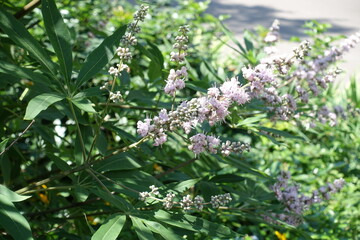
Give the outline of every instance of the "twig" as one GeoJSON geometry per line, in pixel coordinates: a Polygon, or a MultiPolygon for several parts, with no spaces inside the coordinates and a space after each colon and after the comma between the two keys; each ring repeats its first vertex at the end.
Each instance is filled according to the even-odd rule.
{"type": "MultiPolygon", "coordinates": [[[[87,160],[86,155],[86,150],[80,127],[79,122],[76,115],[73,105],[70,99],[68,99],[68,100],[70,107],[72,113],[76,124],[77,129],[79,136],[79,138],[81,146],[83,157],[83,161],[85,161],[87,160]]],[[[91,154],[89,151],[89,155],[91,154]]]]}
{"type": "Polygon", "coordinates": [[[16,13],[14,15],[15,18],[19,19],[26,15],[26,14],[30,12],[40,4],[42,2],[39,0],[34,0],[32,1],[26,5],[20,10],[16,13]]]}
{"type": "Polygon", "coordinates": [[[103,189],[104,190],[111,196],[113,196],[113,195],[109,190],[95,174],[94,174],[92,169],[91,168],[87,168],[86,170],[100,185],[103,189]]]}
{"type": "Polygon", "coordinates": [[[33,124],[35,121],[36,120],[32,120],[22,133],[20,133],[20,134],[7,148],[0,153],[0,157],[2,155],[10,149],[22,136],[26,133],[33,124]]]}
{"type": "Polygon", "coordinates": [[[136,193],[137,193],[138,195],[139,191],[137,191],[119,183],[115,181],[100,173],[94,170],[92,170],[94,173],[100,176],[110,182],[123,188],[136,193]]]}
{"type": "Polygon", "coordinates": [[[62,207],[51,209],[45,211],[29,213],[24,214],[25,216],[30,217],[36,216],[39,215],[44,215],[54,213],[63,210],[77,207],[86,205],[94,202],[102,200],[98,197],[96,198],[90,199],[86,201],[83,202],[79,202],[73,203],[69,205],[62,207]]]}
{"type": "Polygon", "coordinates": [[[75,187],[73,186],[60,186],[56,187],[50,187],[38,189],[30,190],[23,193],[23,195],[24,195],[37,192],[43,192],[55,190],[64,189],[71,189],[75,187]]]}
{"type": "MultiPolygon", "coordinates": [[[[117,154],[123,152],[125,152],[130,149],[136,147],[142,143],[148,140],[149,139],[148,135],[147,137],[145,137],[141,139],[137,142],[134,143],[128,146],[121,148],[120,149],[113,152],[112,153],[101,158],[101,160],[104,160],[117,154]]],[[[92,158],[95,158],[101,155],[98,155],[100,154],[96,155],[92,158]]],[[[98,161],[97,159],[96,161],[98,161]]]]}
{"type": "MultiPolygon", "coordinates": [[[[155,111],[159,111],[162,109],[158,108],[143,107],[139,106],[124,105],[113,103],[109,103],[108,105],[112,107],[115,107],[125,109],[131,109],[142,110],[155,111]]],[[[106,105],[106,103],[99,103],[99,105],[106,105]]]]}
{"type": "Polygon", "coordinates": [[[147,137],[146,137],[128,146],[116,151],[111,154],[91,162],[86,162],[83,164],[79,166],[69,170],[62,172],[58,174],[29,185],[29,186],[20,189],[16,191],[16,193],[21,194],[29,190],[33,187],[41,186],[42,185],[55,180],[60,179],[73,173],[81,171],[86,169],[93,165],[102,161],[118,153],[127,151],[128,150],[132,148],[137,146],[148,139],[147,137]]]}

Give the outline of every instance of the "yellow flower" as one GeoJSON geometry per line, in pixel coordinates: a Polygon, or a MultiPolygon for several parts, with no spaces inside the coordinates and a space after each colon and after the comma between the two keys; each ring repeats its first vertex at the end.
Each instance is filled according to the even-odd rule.
{"type": "Polygon", "coordinates": [[[279,232],[280,231],[275,231],[275,235],[277,236],[279,240],[286,240],[286,235],[279,232]]]}
{"type": "Polygon", "coordinates": [[[49,201],[48,197],[44,194],[40,193],[38,194],[41,201],[46,204],[49,204],[49,201]]]}

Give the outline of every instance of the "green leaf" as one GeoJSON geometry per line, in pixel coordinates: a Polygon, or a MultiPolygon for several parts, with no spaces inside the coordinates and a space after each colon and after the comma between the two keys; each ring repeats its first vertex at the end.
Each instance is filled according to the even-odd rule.
{"type": "Polygon", "coordinates": [[[142,166],[134,157],[128,153],[122,153],[115,155],[97,164],[95,164],[93,168],[97,171],[102,172],[120,170],[128,170],[132,169],[141,168],[142,166]]]}
{"type": "Polygon", "coordinates": [[[91,87],[93,88],[88,88],[78,93],[73,97],[76,98],[81,98],[88,97],[99,96],[105,93],[103,92],[105,91],[100,90],[100,88],[98,87],[91,87]]]}
{"type": "Polygon", "coordinates": [[[102,224],[100,228],[94,234],[91,239],[94,240],[114,240],[117,238],[121,231],[124,225],[126,220],[126,216],[124,215],[116,214],[109,217],[104,224],[102,224]]]}
{"type": "Polygon", "coordinates": [[[150,229],[144,225],[143,220],[139,218],[132,216],[130,216],[131,219],[134,227],[139,239],[142,240],[155,240],[155,239],[150,229]]]}
{"type": "Polygon", "coordinates": [[[244,40],[246,48],[248,51],[251,50],[255,49],[254,48],[253,43],[251,41],[251,37],[249,31],[245,31],[244,34],[244,40]]]}
{"type": "Polygon", "coordinates": [[[76,81],[76,89],[82,85],[96,74],[103,69],[105,65],[109,63],[110,60],[114,57],[116,49],[119,44],[122,37],[125,33],[127,26],[123,26],[115,31],[112,35],[108,37],[87,57],[79,73],[78,77],[76,81]]]}
{"type": "Polygon", "coordinates": [[[0,152],[4,151],[6,147],[7,143],[9,139],[7,138],[8,139],[3,139],[5,140],[1,141],[0,146],[0,152]]]}
{"type": "MultiPolygon", "coordinates": [[[[55,165],[58,168],[62,171],[67,171],[71,170],[71,166],[67,164],[67,162],[59,157],[55,156],[52,152],[46,152],[47,155],[55,165]]],[[[75,181],[75,177],[72,175],[68,175],[68,177],[75,181]]]]}
{"type": "Polygon", "coordinates": [[[19,21],[14,17],[10,14],[1,9],[0,10],[0,27],[11,39],[13,41],[21,47],[28,51],[31,56],[35,58],[38,62],[54,76],[56,76],[57,70],[57,66],[51,60],[51,59],[42,46],[36,41],[19,21]]]}
{"type": "Polygon", "coordinates": [[[264,119],[265,117],[266,119],[266,114],[260,114],[253,117],[249,117],[244,119],[239,120],[239,122],[234,126],[238,127],[246,125],[244,126],[248,127],[252,127],[257,125],[259,124],[254,124],[260,122],[260,120],[264,119]]]}
{"type": "Polygon", "coordinates": [[[296,139],[303,140],[305,139],[299,136],[295,136],[287,132],[271,128],[263,127],[259,127],[259,129],[264,131],[272,133],[276,135],[283,136],[281,137],[296,139]]]}
{"type": "Polygon", "coordinates": [[[174,213],[170,214],[162,210],[158,210],[160,211],[155,212],[155,218],[160,221],[173,226],[185,229],[196,232],[200,232],[205,234],[209,236],[214,236],[222,238],[228,238],[235,237],[237,234],[229,228],[224,226],[220,224],[214,223],[204,219],[186,214],[178,213],[174,213]]]}
{"type": "Polygon", "coordinates": [[[187,82],[186,85],[186,87],[194,90],[199,92],[206,93],[207,91],[206,89],[199,87],[191,83],[187,82]]]}
{"type": "Polygon", "coordinates": [[[11,201],[12,202],[20,202],[25,200],[31,197],[32,196],[23,196],[16,193],[12,191],[3,185],[0,184],[0,195],[3,195],[7,197],[7,199],[11,201]]]}
{"type": "Polygon", "coordinates": [[[42,12],[44,20],[44,24],[46,29],[47,34],[59,60],[60,65],[60,69],[64,75],[69,82],[71,78],[72,68],[72,49],[70,41],[71,39],[70,33],[66,25],[63,20],[61,15],[55,4],[54,0],[42,0],[41,5],[42,3],[42,12]]]}
{"type": "Polygon", "coordinates": [[[192,187],[201,180],[199,179],[201,178],[196,178],[198,179],[192,179],[184,181],[180,183],[179,183],[170,189],[173,189],[174,191],[183,192],[188,189],[192,187]]]}
{"type": "Polygon", "coordinates": [[[73,98],[72,97],[71,102],[73,102],[75,106],[82,110],[86,112],[95,113],[97,113],[95,109],[94,109],[90,100],[86,98],[73,98]]]}
{"type": "Polygon", "coordinates": [[[185,239],[181,237],[174,232],[173,232],[171,228],[167,228],[163,226],[163,225],[157,222],[153,221],[145,220],[144,218],[143,222],[151,231],[157,233],[167,240],[180,240],[185,239]]]}
{"type": "Polygon", "coordinates": [[[39,95],[32,99],[30,101],[26,109],[24,120],[31,120],[35,118],[41,111],[45,110],[51,105],[56,102],[60,101],[66,97],[62,95],[57,93],[45,93],[40,95],[39,95]]]}
{"type": "Polygon", "coordinates": [[[230,163],[234,166],[240,169],[244,172],[251,173],[249,174],[255,175],[259,177],[267,179],[271,179],[271,177],[265,173],[259,170],[254,168],[249,165],[242,159],[230,156],[228,157],[223,159],[230,163]]]}
{"type": "Polygon", "coordinates": [[[222,174],[224,175],[219,175],[215,176],[209,180],[211,181],[209,182],[222,183],[229,183],[234,182],[238,183],[245,180],[245,178],[234,174],[222,174]]]}
{"type": "Polygon", "coordinates": [[[94,188],[93,188],[89,190],[91,191],[91,192],[100,197],[104,200],[108,202],[115,207],[123,211],[129,211],[127,210],[134,208],[128,202],[121,197],[113,195],[110,195],[102,189],[94,188]]]}
{"type": "Polygon", "coordinates": [[[13,75],[20,78],[24,78],[29,79],[37,83],[50,85],[51,83],[49,79],[47,78],[42,74],[34,72],[32,70],[25,68],[20,67],[16,65],[4,61],[0,61],[0,72],[1,72],[13,75]]]}
{"type": "Polygon", "coordinates": [[[221,22],[219,22],[220,24],[220,26],[223,32],[238,46],[241,51],[241,52],[236,49],[232,47],[231,48],[236,51],[242,55],[245,55],[247,52],[240,42],[237,39],[231,31],[221,22]]]}
{"type": "Polygon", "coordinates": [[[0,194],[0,224],[5,230],[10,235],[16,240],[28,240],[33,239],[29,223],[27,221],[19,212],[8,198],[7,196],[0,194]]]}

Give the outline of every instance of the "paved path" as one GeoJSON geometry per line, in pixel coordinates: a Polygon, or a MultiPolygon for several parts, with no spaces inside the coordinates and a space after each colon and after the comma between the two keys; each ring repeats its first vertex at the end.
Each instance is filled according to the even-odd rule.
{"type": "MultiPolygon", "coordinates": [[[[212,0],[208,12],[217,16],[221,14],[230,14],[232,17],[225,22],[231,30],[240,36],[244,29],[250,29],[258,25],[269,27],[274,19],[279,19],[281,23],[280,30],[283,41],[280,45],[280,50],[287,52],[292,49],[292,45],[286,41],[292,36],[298,36],[305,40],[306,36],[301,27],[305,21],[316,19],[320,22],[333,24],[333,28],[328,31],[332,34],[341,34],[348,35],[360,31],[360,0],[276,0],[272,1],[268,0],[212,0]]],[[[347,78],[351,75],[356,74],[360,82],[360,43],[359,45],[344,56],[345,63],[341,63],[340,67],[347,72],[341,78],[347,78]]]]}

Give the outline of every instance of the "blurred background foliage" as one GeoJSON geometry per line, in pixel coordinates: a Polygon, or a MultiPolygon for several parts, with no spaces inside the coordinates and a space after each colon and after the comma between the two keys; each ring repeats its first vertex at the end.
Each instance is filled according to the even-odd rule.
{"type": "MultiPolygon", "coordinates": [[[[200,130],[222,136],[226,139],[249,142],[253,150],[240,156],[221,157],[208,154],[201,155],[200,159],[177,170],[173,168],[195,158],[183,143],[184,139],[175,133],[170,136],[169,142],[160,148],[155,148],[149,143],[144,143],[139,148],[107,159],[106,163],[93,166],[108,189],[118,194],[116,200],[109,198],[85,171],[52,181],[24,191],[31,199],[14,204],[29,222],[35,239],[88,239],[110,215],[123,211],[124,206],[144,207],[143,203],[137,201],[138,195],[117,184],[119,182],[138,191],[146,191],[151,184],[162,186],[161,190],[172,189],[180,193],[201,194],[206,199],[215,194],[230,192],[233,197],[233,206],[241,211],[226,210],[188,213],[194,216],[228,227],[240,236],[210,234],[205,226],[200,224],[194,227],[206,230],[194,231],[179,223],[179,219],[159,220],[152,210],[142,211],[129,210],[132,221],[128,219],[124,225],[119,239],[136,239],[135,233],[139,234],[139,227],[134,226],[137,220],[152,231],[146,233],[157,239],[166,238],[150,224],[155,220],[178,235],[190,239],[297,239],[358,239],[360,230],[359,181],[360,123],[355,111],[360,105],[360,88],[354,76],[340,93],[338,87],[333,87],[311,103],[315,105],[340,106],[347,108],[347,117],[334,127],[319,123],[313,128],[307,128],[300,119],[287,122],[273,122],[258,110],[265,106],[257,102],[243,109],[237,109],[240,114],[230,118],[228,124],[214,127],[202,126],[200,130]],[[268,224],[261,217],[271,211],[281,211],[281,204],[276,201],[269,188],[281,170],[289,170],[295,181],[301,184],[302,190],[308,192],[337,178],[344,178],[347,183],[344,189],[329,201],[312,207],[304,217],[305,222],[296,228],[268,224]],[[280,130],[270,136],[258,134],[261,127],[280,130]]],[[[179,103],[238,73],[243,66],[256,65],[264,55],[262,40],[268,30],[263,27],[244,33],[244,39],[237,41],[219,20],[205,12],[210,1],[163,1],[150,2],[150,15],[143,24],[129,74],[123,74],[117,87],[123,94],[123,103],[112,106],[109,121],[104,124],[95,147],[99,154],[104,155],[138,140],[136,132],[136,121],[152,116],[161,108],[171,109],[172,99],[161,93],[171,66],[169,55],[178,26],[189,24],[191,29],[190,44],[186,65],[190,75],[187,88],[174,100],[179,103]],[[237,43],[227,46],[231,39],[237,43]],[[245,49],[232,50],[244,45],[245,49]]],[[[80,142],[68,107],[65,102],[58,102],[38,115],[34,124],[1,159],[1,170],[0,181],[10,189],[17,190],[82,164],[80,142]]],[[[136,7],[131,2],[118,0],[108,1],[95,0],[71,1],[64,0],[55,2],[71,34],[74,73],[71,78],[75,78],[85,59],[106,37],[131,20],[136,7]]],[[[35,95],[49,91],[49,86],[20,74],[12,74],[4,70],[5,62],[41,74],[41,67],[25,50],[18,46],[6,34],[0,32],[0,87],[1,95],[0,122],[1,151],[28,126],[29,122],[22,120],[28,103],[35,95]]],[[[18,19],[48,52],[54,62],[58,61],[46,33],[40,8],[36,8],[18,19]]],[[[105,68],[81,89],[99,112],[103,109],[107,97],[99,89],[101,82],[108,81],[109,77],[105,68]]],[[[307,32],[316,44],[314,51],[321,52],[332,42],[342,37],[329,38],[324,33],[329,25],[312,22],[305,25],[307,32]]],[[[93,114],[76,109],[87,149],[89,150],[97,119],[93,114]]],[[[8,1],[0,1],[0,7],[13,15],[29,2],[24,0],[8,1]]],[[[10,239],[9,235],[0,227],[1,238],[10,239]]],[[[160,205],[153,204],[149,207],[156,210],[160,205]]]]}

